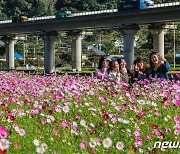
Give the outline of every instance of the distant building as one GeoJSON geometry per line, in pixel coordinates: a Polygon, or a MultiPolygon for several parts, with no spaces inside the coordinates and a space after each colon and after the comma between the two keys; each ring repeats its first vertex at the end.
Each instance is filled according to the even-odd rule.
{"type": "Polygon", "coordinates": [[[101,49],[102,44],[92,44],[88,46],[87,49],[87,50],[91,50],[95,51],[95,53],[99,56],[103,56],[107,54],[103,51],[101,49]]]}
{"type": "Polygon", "coordinates": [[[0,46],[5,44],[4,43],[4,42],[0,40],[0,46]]]}
{"type": "Polygon", "coordinates": [[[124,55],[110,55],[106,57],[112,60],[114,60],[120,58],[124,58],[124,55]]]}

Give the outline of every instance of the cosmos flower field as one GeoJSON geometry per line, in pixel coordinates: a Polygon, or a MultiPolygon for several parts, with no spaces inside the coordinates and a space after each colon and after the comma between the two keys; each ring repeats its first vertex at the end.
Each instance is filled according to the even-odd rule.
{"type": "Polygon", "coordinates": [[[0,72],[0,153],[15,153],[19,154],[28,153],[36,153],[59,154],[63,153],[67,154],[74,153],[127,153],[131,154],[136,153],[179,153],[180,144],[175,148],[154,148],[154,143],[168,141],[176,142],[180,141],[180,80],[165,81],[165,80],[152,81],[146,80],[135,83],[131,86],[124,83],[120,83],[116,84],[108,82],[104,82],[94,78],[90,77],[62,76],[53,76],[30,75],[22,73],[12,72],[0,72]]]}

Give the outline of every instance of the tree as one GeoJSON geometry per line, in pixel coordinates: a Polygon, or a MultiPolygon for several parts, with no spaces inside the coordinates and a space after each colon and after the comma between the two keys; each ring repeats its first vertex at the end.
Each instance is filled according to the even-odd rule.
{"type": "Polygon", "coordinates": [[[32,7],[32,5],[25,0],[12,0],[5,3],[5,12],[8,17],[9,18],[13,16],[26,15],[30,14],[29,13],[29,9],[30,11],[32,7]]]}
{"type": "Polygon", "coordinates": [[[0,0],[0,5],[1,3],[0,8],[0,20],[5,20],[6,18],[6,14],[4,13],[5,1],[4,0],[0,0]]]}
{"type": "Polygon", "coordinates": [[[55,11],[56,12],[55,8],[55,4],[57,0],[36,0],[37,5],[36,8],[36,14],[39,16],[41,16],[54,15],[55,11]]]}

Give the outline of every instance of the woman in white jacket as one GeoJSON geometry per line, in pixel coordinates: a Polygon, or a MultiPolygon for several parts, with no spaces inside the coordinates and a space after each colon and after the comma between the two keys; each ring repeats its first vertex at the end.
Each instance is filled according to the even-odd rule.
{"type": "Polygon", "coordinates": [[[119,82],[122,81],[122,76],[119,70],[119,64],[117,60],[114,60],[110,62],[109,65],[109,70],[108,79],[111,81],[119,82]]]}

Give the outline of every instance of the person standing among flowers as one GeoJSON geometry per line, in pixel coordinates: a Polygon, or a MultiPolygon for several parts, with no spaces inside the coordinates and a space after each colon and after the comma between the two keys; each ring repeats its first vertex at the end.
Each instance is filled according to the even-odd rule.
{"type": "Polygon", "coordinates": [[[108,78],[108,74],[109,62],[110,61],[107,57],[103,56],[102,56],[99,61],[98,69],[95,71],[95,76],[100,79],[105,80],[108,78]]]}
{"type": "Polygon", "coordinates": [[[119,64],[119,70],[121,74],[122,78],[122,81],[126,82],[127,84],[129,81],[128,71],[126,66],[126,62],[124,58],[118,58],[117,60],[119,64]]]}
{"type": "Polygon", "coordinates": [[[149,59],[150,61],[150,66],[147,71],[147,77],[149,78],[151,75],[152,77],[157,79],[158,78],[168,79],[168,74],[167,74],[170,69],[170,65],[167,60],[162,57],[161,56],[160,58],[156,52],[152,52],[150,55],[149,59]]]}

